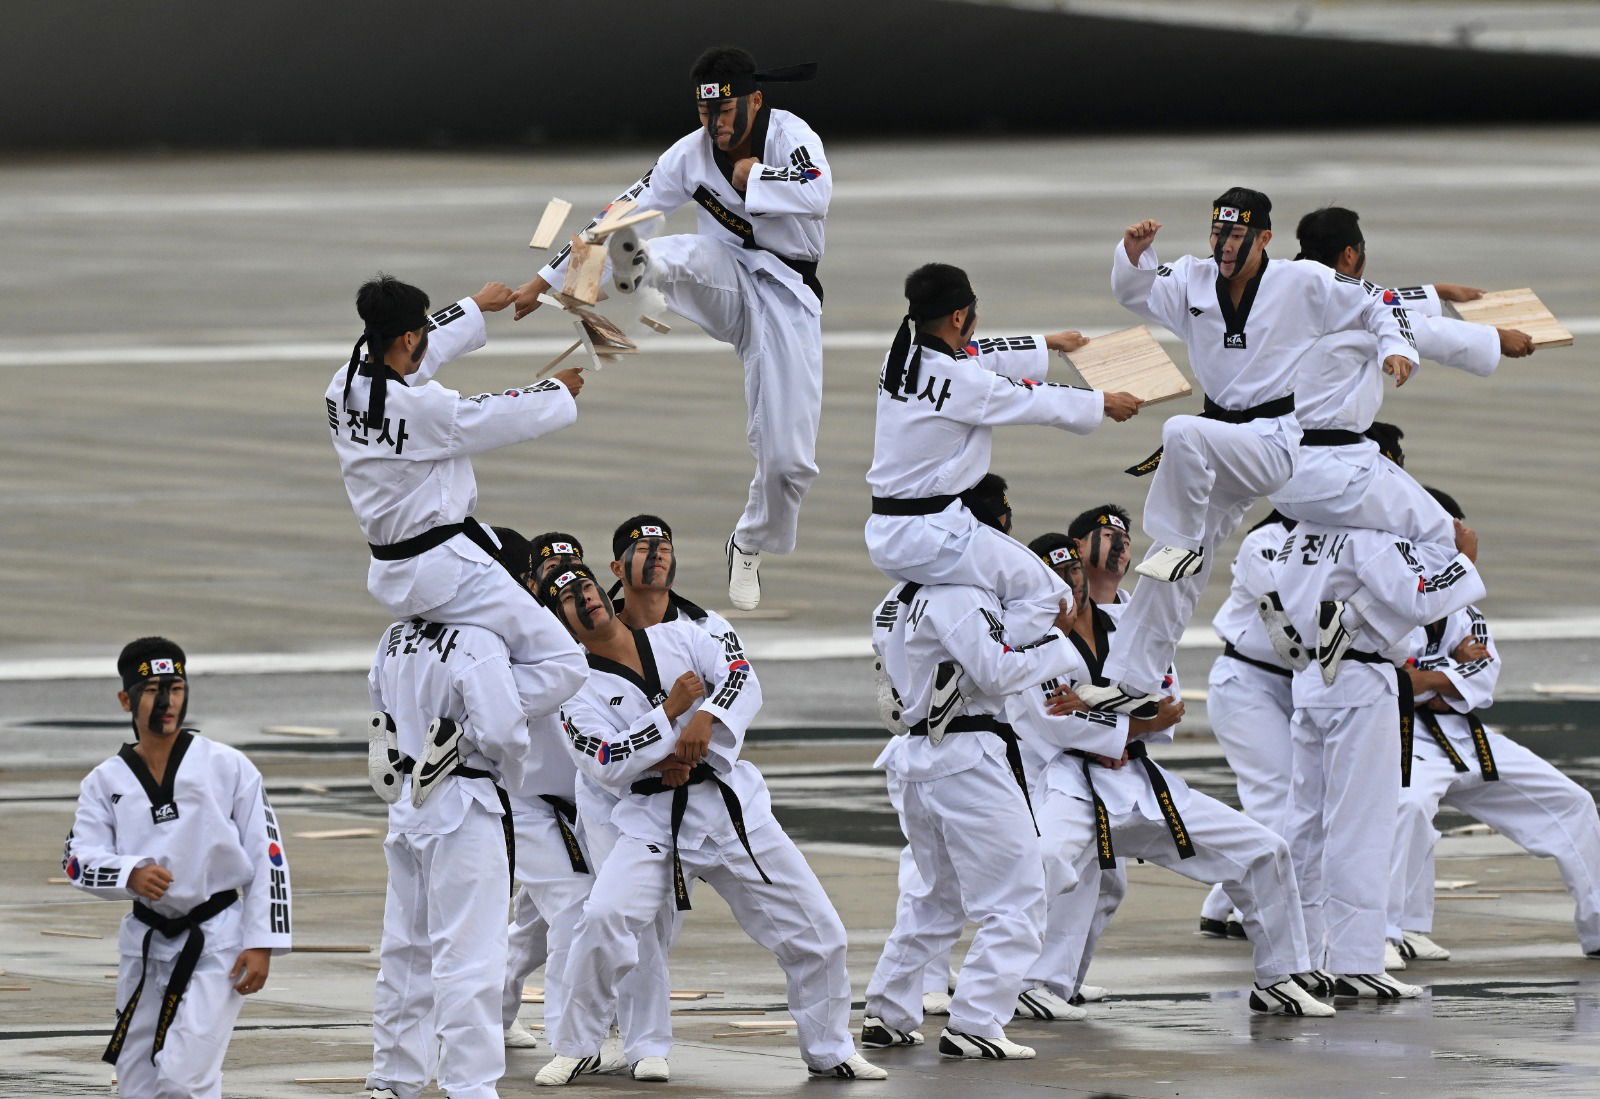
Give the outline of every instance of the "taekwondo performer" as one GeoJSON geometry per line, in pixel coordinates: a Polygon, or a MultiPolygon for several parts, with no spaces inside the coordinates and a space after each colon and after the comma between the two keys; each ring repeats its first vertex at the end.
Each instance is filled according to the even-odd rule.
{"type": "MultiPolygon", "coordinates": [[[[1013,711],[1039,777],[1037,805],[1050,900],[1044,947],[1029,973],[1030,995],[1048,1003],[1066,1002],[1083,978],[1105,921],[1095,919],[1101,886],[1093,867],[1110,870],[1118,857],[1137,857],[1202,882],[1222,880],[1249,924],[1255,974],[1248,1007],[1259,1013],[1329,1017],[1335,1010],[1315,999],[1297,976],[1311,970],[1303,927],[1298,916],[1300,898],[1288,845],[1281,837],[1188,785],[1149,758],[1148,745],[1169,743],[1184,710],[1175,676],[1171,677],[1157,714],[1148,720],[1085,708],[1064,712],[1050,705],[1061,685],[1046,683],[1018,699],[1013,711]]],[[[1076,602],[1065,636],[1081,658],[1081,683],[1101,681],[1103,664],[1118,642],[1118,621],[1126,606],[1101,607],[1089,596],[1075,544],[1065,535],[1048,533],[1031,544],[1072,589],[1076,602]]]]}
{"type": "Polygon", "coordinates": [[[1163,450],[1128,471],[1140,475],[1157,471],[1147,497],[1143,527],[1153,540],[1152,549],[1136,568],[1142,577],[1121,623],[1123,634],[1104,671],[1110,685],[1082,695],[1090,705],[1135,711],[1159,686],[1210,573],[1213,554],[1256,500],[1279,490],[1293,472],[1300,430],[1295,414],[1295,382],[1305,353],[1328,332],[1360,328],[1376,336],[1384,371],[1402,379],[1415,365],[1416,351],[1402,323],[1406,315],[1367,293],[1361,284],[1317,263],[1270,262],[1265,249],[1271,238],[1270,200],[1259,191],[1232,187],[1211,208],[1211,255],[1159,263],[1152,246],[1161,224],[1149,219],[1129,226],[1113,252],[1112,285],[1119,302],[1142,317],[1171,329],[1185,341],[1193,370],[1206,395],[1203,414],[1171,416],[1163,425],[1163,450]]]}
{"type": "Polygon", "coordinates": [[[748,935],[776,955],[788,978],[788,1004],[796,1021],[802,1056],[811,1075],[841,1079],[884,1079],[888,1074],[857,1055],[849,1031],[850,998],[845,932],[830,901],[800,852],[771,814],[769,793],[758,769],[738,757],[745,732],[758,709],[762,692],[747,659],[728,660],[725,649],[691,624],[669,621],[637,631],[622,624],[588,566],[577,564],[542,584],[540,594],[589,653],[592,678],[562,712],[570,749],[580,770],[621,797],[612,818],[620,836],[598,872],[568,963],[569,1000],[550,1042],[557,1054],[534,1078],[539,1085],[561,1085],[602,1067],[600,1052],[614,1007],[618,982],[638,961],[638,942],[666,903],[689,908],[687,880],[698,876],[721,894],[748,935]]]}
{"type": "Polygon", "coordinates": [[[1311,634],[1332,605],[1360,586],[1383,604],[1383,613],[1340,641],[1345,668],[1334,685],[1310,664],[1293,674],[1292,773],[1287,828],[1301,890],[1305,929],[1314,962],[1336,976],[1335,995],[1414,999],[1422,990],[1386,975],[1383,969],[1390,856],[1411,720],[1410,678],[1395,668],[1409,653],[1385,650],[1384,636],[1407,636],[1401,622],[1415,627],[1435,621],[1481,598],[1485,588],[1474,565],[1476,534],[1457,523],[1457,553],[1449,561],[1419,559],[1411,544],[1389,532],[1301,523],[1294,528],[1273,563],[1273,583],[1290,621],[1301,637],[1311,634]],[[1396,767],[1396,729],[1401,742],[1401,767],[1396,767]]]}
{"type": "MultiPolygon", "coordinates": [[[[1051,350],[1073,351],[1087,342],[1077,331],[972,341],[978,315],[976,295],[964,270],[935,262],[912,271],[904,286],[909,308],[879,377],[873,462],[867,476],[872,493],[872,511],[864,533],[871,562],[894,581],[993,588],[1004,610],[1008,633],[1020,642],[1033,641],[1050,628],[1066,590],[1022,543],[979,521],[960,499],[988,470],[994,427],[1038,423],[1085,435],[1109,417],[1121,423],[1137,413],[1141,401],[1129,394],[1102,392],[1044,382],[1051,350]]],[[[944,702],[960,690],[958,678],[940,684],[931,710],[935,727],[960,711],[944,702]]]]}
{"type": "MultiPolygon", "coordinates": [[[[817,276],[833,179],[819,136],[798,115],[766,105],[763,85],[811,79],[817,67],[809,64],[761,72],[746,50],[724,46],[706,49],[690,70],[700,127],[671,146],[645,175],[615,201],[636,201],[636,212],[671,212],[691,202],[700,207],[696,233],[658,237],[645,244],[631,228],[608,237],[609,265],[618,291],[632,294],[641,284],[661,291],[668,307],[735,349],[744,367],[748,441],[757,466],[745,506],[726,545],[730,600],[737,609],[753,610],[760,601],[759,569],[762,552],[789,554],[796,544],[800,503],[816,475],[815,444],[821,409],[823,362],[820,322],[823,289],[817,276]]],[[[564,248],[534,278],[516,290],[517,319],[538,308],[540,295],[562,282],[570,248],[564,248]]]]}
{"type": "MultiPolygon", "coordinates": [[[[1581,949],[1590,957],[1600,958],[1600,819],[1593,796],[1539,756],[1484,724],[1480,711],[1491,706],[1501,667],[1487,619],[1472,605],[1414,634],[1414,659],[1407,668],[1418,706],[1409,786],[1402,788],[1389,891],[1389,941],[1403,959],[1442,960],[1450,953],[1431,941],[1434,894],[1434,816],[1441,803],[1483,822],[1533,854],[1554,859],[1576,907],[1574,920],[1581,949]]],[[[1464,518],[1456,501],[1441,493],[1437,500],[1454,518],[1464,518]]]]}
{"type": "Polygon", "coordinates": [[[118,1093],[127,1099],[220,1099],[222,1064],[244,996],[263,990],[272,957],[291,948],[289,872],[277,824],[259,772],[242,753],[182,727],[189,702],[187,660],[183,649],[163,637],[144,637],[125,645],[116,662],[122,685],[117,698],[130,715],[135,739],[84,778],[62,864],[70,883],[94,896],[133,905],[118,934],[117,1020],[103,1059],[116,1067],[118,1093]]]}
{"type": "Polygon", "coordinates": [[[551,712],[576,690],[586,676],[581,654],[562,629],[498,563],[494,538],[470,514],[478,500],[471,455],[528,440],[573,423],[576,416],[575,398],[583,383],[580,370],[568,370],[529,386],[465,397],[431,380],[442,365],[485,344],[484,312],[501,310],[511,303],[511,291],[497,282],[429,316],[426,293],[381,274],[359,288],[356,307],[365,327],[348,363],[336,373],[325,394],[328,423],[347,492],[372,553],[367,589],[396,618],[479,625],[505,638],[530,717],[551,712]]]}

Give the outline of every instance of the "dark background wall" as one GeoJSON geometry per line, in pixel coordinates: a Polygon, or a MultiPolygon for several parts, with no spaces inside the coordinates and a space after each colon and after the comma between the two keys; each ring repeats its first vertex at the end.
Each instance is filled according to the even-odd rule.
{"type": "Polygon", "coordinates": [[[0,40],[0,146],[19,148],[130,146],[565,144],[663,141],[692,126],[686,69],[703,46],[724,40],[745,44],[766,65],[817,59],[824,69],[817,83],[782,89],[775,102],[797,109],[827,136],[1019,132],[1069,133],[1161,129],[1590,120],[1600,118],[1600,59],[1375,44],[1210,30],[939,0],[807,0],[803,3],[718,4],[672,0],[580,4],[533,0],[333,0],[221,5],[212,0],[136,0],[124,3],[11,5],[0,40]]]}

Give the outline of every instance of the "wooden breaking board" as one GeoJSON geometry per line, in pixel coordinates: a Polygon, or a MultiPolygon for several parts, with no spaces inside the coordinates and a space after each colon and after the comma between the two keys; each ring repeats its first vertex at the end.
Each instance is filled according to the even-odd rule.
{"type": "Polygon", "coordinates": [[[1064,356],[1090,387],[1107,392],[1128,392],[1150,404],[1186,396],[1193,392],[1187,379],[1151,334],[1147,327],[1137,326],[1090,339],[1081,349],[1064,356]]]}
{"type": "Polygon", "coordinates": [[[1487,292],[1476,301],[1448,303],[1461,320],[1525,332],[1531,337],[1536,348],[1571,346],[1574,341],[1573,334],[1564,327],[1529,288],[1487,292]]]}

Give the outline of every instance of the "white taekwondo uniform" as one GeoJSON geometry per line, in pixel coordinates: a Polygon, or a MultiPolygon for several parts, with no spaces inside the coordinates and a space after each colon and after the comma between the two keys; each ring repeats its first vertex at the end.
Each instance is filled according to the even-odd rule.
{"type": "MultiPolygon", "coordinates": [[[[1267,987],[1309,968],[1303,926],[1298,916],[1300,900],[1287,843],[1276,834],[1215,799],[1196,791],[1148,757],[1146,745],[1172,742],[1172,729],[1130,737],[1127,715],[1086,710],[1052,718],[1044,709],[1049,685],[1017,699],[1013,712],[1040,774],[1037,809],[1044,846],[1050,905],[1044,947],[1028,979],[1068,998],[1082,982],[1104,920],[1096,918],[1102,886],[1094,869],[1120,857],[1137,857],[1201,882],[1221,881],[1248,927],[1257,983],[1267,987]],[[1084,754],[1120,759],[1126,748],[1132,757],[1122,768],[1105,768],[1084,754]]],[[[1082,662],[1082,678],[1103,681],[1102,666],[1115,647],[1118,623],[1127,606],[1093,607],[1095,644],[1091,647],[1075,634],[1066,635],[1082,662]]],[[[1174,676],[1163,692],[1176,697],[1180,689],[1174,676]]]]}
{"type": "Polygon", "coordinates": [[[913,391],[908,374],[904,392],[889,392],[883,372],[879,379],[873,461],[867,477],[875,502],[864,532],[870,559],[891,579],[920,583],[988,587],[998,592],[1011,636],[1028,641],[1044,633],[1058,613],[1058,600],[1071,597],[1063,583],[1023,544],[976,519],[958,497],[988,473],[995,426],[1041,424],[1085,435],[1101,423],[1105,411],[1101,392],[1044,382],[1050,359],[1042,335],[983,339],[959,351],[922,337],[918,384],[913,391]]]}
{"type": "MultiPolygon", "coordinates": [[[[1306,930],[1314,964],[1338,974],[1382,974],[1390,857],[1400,786],[1397,743],[1403,697],[1394,664],[1408,655],[1387,646],[1371,622],[1359,626],[1333,686],[1326,685],[1315,660],[1293,675],[1292,772],[1287,827],[1301,889],[1306,930]]],[[[1290,621],[1303,638],[1315,636],[1320,601],[1347,599],[1358,586],[1383,603],[1391,620],[1408,620],[1414,629],[1483,597],[1482,577],[1463,554],[1426,569],[1411,545],[1390,533],[1301,523],[1291,532],[1274,563],[1273,581],[1290,621]]]]}
{"type": "Polygon", "coordinates": [[[130,1099],[216,1099],[221,1096],[221,1067],[243,999],[228,975],[243,949],[269,948],[275,956],[287,953],[291,945],[289,873],[281,837],[258,770],[240,751],[185,730],[177,734],[162,781],[157,783],[131,743],[94,769],[82,782],[73,826],[67,837],[63,865],[69,882],[92,895],[135,905],[118,932],[119,967],[116,991],[121,1054],[115,1057],[119,1094],[130,1099]],[[174,878],[160,901],[147,901],[127,888],[132,871],[151,864],[166,868],[174,878]],[[157,1021],[164,1003],[173,992],[181,995],[164,1035],[157,1021]],[[172,983],[192,959],[193,971],[186,985],[172,983]]]}
{"type": "Polygon", "coordinates": [[[372,705],[392,718],[401,756],[420,761],[429,724],[438,717],[462,724],[461,767],[478,773],[445,776],[420,809],[411,806],[411,775],[403,777],[399,799],[389,807],[389,831],[384,847],[389,873],[379,971],[373,1009],[374,1063],[366,1087],[392,1089],[403,1099],[415,1099],[433,1076],[452,1098],[494,1099],[505,1065],[499,1000],[506,971],[506,908],[510,878],[507,849],[510,826],[501,794],[514,790],[525,797],[538,788],[538,762],[503,638],[480,626],[432,623],[414,619],[393,623],[380,640],[368,678],[372,705]]]}
{"type": "Polygon", "coordinates": [[[469,528],[410,556],[371,560],[367,590],[394,616],[482,626],[505,637],[529,714],[551,713],[580,686],[585,676],[581,652],[561,625],[495,561],[488,547],[498,546],[490,533],[469,517],[478,500],[472,455],[538,437],[573,423],[577,407],[567,387],[551,379],[499,392],[465,397],[431,380],[442,365],[486,343],[483,314],[469,297],[431,315],[428,347],[418,370],[402,381],[389,376],[383,423],[370,431],[364,426],[372,379],[355,377],[348,406],[344,401],[348,364],[337,371],[324,394],[328,423],[348,495],[368,544],[389,556],[410,550],[385,550],[466,523],[469,528]]]}
{"type": "Polygon", "coordinates": [[[1054,627],[1033,644],[1010,648],[997,595],[986,588],[933,584],[910,593],[898,637],[885,637],[886,650],[898,644],[903,651],[884,665],[904,703],[904,715],[912,730],[885,768],[901,783],[901,819],[928,895],[889,936],[867,989],[866,1012],[896,1030],[911,1031],[921,1022],[925,971],[932,960],[946,959],[966,921],[977,924],[950,1007],[950,1030],[983,1038],[1004,1038],[1004,1024],[1013,1017],[1026,973],[1038,953],[1045,912],[1044,879],[1019,746],[1005,718],[1007,697],[1052,678],[1066,676],[1077,664],[1075,653],[1054,627]],[[938,743],[926,734],[932,680],[938,663],[954,660],[966,672],[968,698],[964,714],[952,720],[938,743]]]}
{"type": "Polygon", "coordinates": [[[1501,666],[1486,619],[1471,605],[1415,635],[1417,667],[1445,674],[1461,697],[1419,693],[1410,786],[1402,789],[1389,894],[1389,938],[1399,942],[1404,931],[1431,932],[1434,906],[1434,846],[1439,837],[1432,820],[1441,803],[1476,818],[1537,856],[1553,858],[1576,905],[1574,921],[1580,946],[1587,953],[1600,952],[1600,818],[1592,795],[1535,753],[1483,724],[1478,712],[1491,706],[1501,666]],[[1468,637],[1488,646],[1489,656],[1463,663],[1450,655],[1468,637]],[[1438,713],[1421,704],[1436,697],[1450,709],[1438,713]]]}
{"type": "MultiPolygon", "coordinates": [[[[1305,354],[1295,387],[1296,415],[1303,432],[1294,474],[1272,497],[1273,505],[1286,516],[1327,525],[1389,530],[1415,543],[1433,543],[1445,550],[1453,550],[1454,529],[1451,517],[1409,474],[1380,454],[1377,444],[1361,435],[1372,425],[1382,403],[1385,380],[1377,337],[1360,329],[1325,334],[1305,354]]],[[[1499,334],[1493,327],[1442,317],[1436,289],[1430,285],[1387,289],[1364,283],[1367,292],[1395,310],[1405,310],[1419,356],[1481,377],[1493,373],[1500,357],[1499,334]]]]}
{"type": "Polygon", "coordinates": [[[1360,328],[1378,339],[1379,361],[1392,354],[1416,361],[1416,351],[1403,324],[1406,316],[1366,292],[1362,284],[1313,261],[1271,261],[1263,254],[1261,270],[1235,308],[1212,259],[1184,256],[1164,266],[1149,247],[1134,265],[1119,241],[1114,253],[1111,284],[1121,305],[1182,337],[1208,405],[1203,416],[1173,415],[1163,425],[1164,453],[1147,496],[1143,525],[1153,540],[1151,555],[1164,546],[1205,551],[1198,574],[1170,583],[1142,576],[1122,622],[1125,635],[1106,666],[1106,679],[1146,693],[1158,687],[1209,576],[1215,553],[1257,499],[1278,492],[1293,472],[1301,431],[1295,412],[1295,385],[1306,353],[1327,333],[1360,328]]]}
{"type": "MultiPolygon", "coordinates": [[[[744,366],[748,441],[757,466],[744,510],[734,530],[735,541],[744,549],[788,554],[795,547],[800,503],[816,474],[815,449],[822,394],[821,287],[815,274],[823,249],[832,177],[819,137],[801,118],[786,110],[762,109],[753,120],[752,148],[762,161],[751,170],[744,195],[732,186],[733,161],[716,149],[703,126],[675,142],[643,177],[614,201],[636,200],[636,212],[659,211],[667,214],[691,202],[698,205],[696,233],[658,237],[647,243],[650,265],[643,282],[661,290],[669,308],[699,325],[713,339],[732,345],[744,366]]],[[[570,245],[563,247],[539,275],[558,289],[564,280],[570,245]]]]}
{"type": "Polygon", "coordinates": [[[699,876],[723,897],[747,935],[775,954],[788,979],[788,1005],[796,1022],[802,1057],[811,1069],[832,1069],[856,1053],[849,1031],[850,991],[845,963],[846,935],[829,898],[795,845],[772,815],[766,783],[754,765],[738,758],[745,734],[761,703],[760,685],[747,659],[730,659],[724,646],[693,625],[677,620],[633,631],[644,674],[592,655],[590,683],[563,709],[568,746],[581,772],[621,796],[611,818],[620,836],[600,868],[567,965],[570,1000],[550,1043],[559,1055],[581,1058],[597,1056],[608,1029],[619,981],[638,961],[638,943],[664,906],[688,904],[687,880],[699,876]],[[681,727],[701,709],[714,717],[711,745],[690,786],[648,793],[636,784],[660,786],[652,768],[675,747],[681,727]],[[662,708],[671,684],[689,670],[705,682],[705,698],[673,723],[662,708]],[[684,804],[680,826],[673,828],[674,800],[684,804]]]}

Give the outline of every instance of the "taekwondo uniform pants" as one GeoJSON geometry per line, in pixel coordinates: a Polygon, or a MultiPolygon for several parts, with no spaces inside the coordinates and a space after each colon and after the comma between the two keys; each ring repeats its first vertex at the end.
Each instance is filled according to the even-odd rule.
{"type": "Polygon", "coordinates": [[[748,444],[757,464],[746,505],[733,533],[739,547],[777,553],[791,553],[796,543],[800,502],[817,474],[815,451],[821,408],[823,364],[819,309],[807,291],[798,291],[748,261],[751,253],[730,244],[697,235],[671,235],[649,241],[650,271],[645,281],[663,291],[668,307],[695,323],[716,340],[732,345],[744,366],[748,444]]]}
{"type": "Polygon", "coordinates": [[[366,1087],[394,1089],[401,1099],[415,1099],[432,1076],[452,1099],[495,1099],[505,1063],[499,999],[506,970],[506,885],[508,876],[502,819],[473,801],[456,831],[443,834],[391,833],[384,845],[389,874],[379,972],[373,1008],[374,1063],[366,1087]]]}
{"type": "MultiPolygon", "coordinates": [[[[151,1052],[164,991],[178,957],[159,960],[152,954],[145,967],[145,988],[130,1024],[116,1067],[118,1094],[126,1099],[221,1099],[222,1065],[244,997],[235,991],[228,976],[241,949],[237,944],[209,950],[201,956],[166,1035],[164,1046],[152,1063],[151,1052]]],[[[124,955],[120,959],[116,993],[119,1006],[127,1003],[140,979],[140,957],[124,955]]]]}
{"type": "MultiPolygon", "coordinates": [[[[1455,553],[1454,519],[1411,475],[1382,455],[1374,455],[1372,464],[1352,478],[1341,493],[1318,499],[1272,499],[1279,512],[1296,520],[1331,526],[1390,531],[1413,543],[1436,543],[1448,558],[1455,553]]],[[[1316,479],[1318,463],[1339,461],[1342,447],[1301,447],[1293,486],[1303,475],[1309,481],[1316,479]]]]}
{"type": "Polygon", "coordinates": [[[1004,1026],[1013,1016],[1026,972],[1038,954],[1044,915],[1044,877],[1032,818],[1009,767],[1002,758],[986,755],[977,767],[928,781],[904,783],[902,819],[921,879],[931,887],[926,898],[907,906],[905,923],[900,912],[867,988],[866,1011],[897,1030],[912,1030],[923,1021],[921,998],[929,962],[947,959],[966,921],[977,924],[950,1007],[950,1029],[983,1037],[1004,1037],[1004,1026]]]}
{"type": "MultiPolygon", "coordinates": [[[[851,999],[846,960],[846,934],[830,900],[797,847],[774,820],[747,832],[753,852],[772,884],[764,883],[740,841],[730,836],[726,843],[710,838],[699,848],[679,847],[684,880],[699,876],[726,901],[745,934],[775,954],[787,977],[789,1009],[795,1021],[803,1060],[813,1069],[833,1068],[855,1053],[849,1022],[851,999]]],[[[601,867],[580,923],[567,968],[570,999],[550,1042],[557,1053],[574,1057],[596,1055],[606,1037],[621,978],[639,963],[640,938],[651,929],[662,909],[674,909],[671,844],[651,843],[623,834],[601,867]]]]}
{"type": "Polygon", "coordinates": [[[1399,801],[1398,704],[1394,694],[1386,694],[1370,705],[1346,708],[1297,708],[1292,719],[1293,771],[1288,817],[1288,838],[1300,884],[1305,930],[1314,967],[1340,974],[1373,974],[1383,972],[1390,856],[1399,801]]]}
{"type": "MultiPolygon", "coordinates": [[[[1093,857],[1077,867],[1051,866],[1051,860],[1062,858],[1052,842],[1043,844],[1046,864],[1047,906],[1046,932],[1038,961],[1030,970],[1026,983],[1029,987],[1042,985],[1058,996],[1068,1000],[1080,990],[1102,935],[1127,893],[1125,860],[1118,856],[1115,868],[1101,868],[1093,857]],[[1053,891],[1068,874],[1077,873],[1079,881],[1064,892],[1053,891]]],[[[1045,826],[1041,815],[1040,828],[1045,826]]]]}
{"type": "MultiPolygon", "coordinates": [[[[1292,751],[1290,724],[1293,713],[1291,676],[1275,674],[1225,655],[1218,657],[1211,667],[1206,708],[1216,737],[1235,776],[1242,812],[1280,836],[1288,835],[1286,791],[1290,788],[1292,751]]],[[[1220,884],[1214,887],[1201,909],[1202,917],[1227,921],[1235,908],[1220,884]]]]}
{"type": "MultiPolygon", "coordinates": [[[[508,961],[502,995],[502,1027],[508,1027],[518,1018],[524,979],[542,964],[544,968],[544,1018],[547,1030],[553,1028],[567,999],[562,976],[574,931],[595,876],[573,869],[568,849],[557,824],[556,810],[540,800],[514,802],[513,818],[516,853],[515,877],[519,887],[513,917],[508,929],[508,961]]],[[[583,847],[581,832],[574,826],[574,831],[583,847]]]]}
{"type": "MultiPolygon", "coordinates": [[[[1287,843],[1271,831],[1205,794],[1191,790],[1180,812],[1196,854],[1181,860],[1166,822],[1134,811],[1114,814],[1110,819],[1113,847],[1118,858],[1138,857],[1200,882],[1221,882],[1241,914],[1250,939],[1256,982],[1267,986],[1309,968],[1305,935],[1298,914],[1300,896],[1287,843]]],[[[1037,808],[1040,830],[1046,839],[1046,866],[1051,896],[1044,948],[1032,976],[1058,994],[1069,995],[1081,980],[1098,934],[1094,917],[1100,902],[1094,803],[1060,790],[1048,789],[1037,808]],[[1077,881],[1061,893],[1060,885],[1077,881]]]]}
{"type": "Polygon", "coordinates": [[[1419,723],[1410,786],[1402,789],[1390,885],[1389,938],[1399,940],[1403,930],[1431,932],[1434,907],[1434,846],[1440,834],[1433,828],[1433,817],[1441,802],[1484,823],[1535,855],[1553,858],[1576,905],[1575,924],[1579,943],[1585,952],[1600,950],[1600,819],[1593,796],[1536,754],[1498,733],[1486,729],[1499,779],[1486,782],[1473,754],[1456,746],[1469,771],[1459,773],[1419,723]]]}
{"type": "MultiPolygon", "coordinates": [[[[929,886],[918,871],[914,853],[908,841],[901,851],[898,862],[897,880],[899,895],[896,906],[895,925],[910,927],[928,907],[929,886]]],[[[922,990],[924,994],[944,994],[955,984],[948,953],[931,960],[925,969],[922,990]]],[[[885,776],[888,796],[897,816],[903,821],[903,796],[904,782],[893,773],[886,771],[885,776]]]]}
{"type": "Polygon", "coordinates": [[[1151,555],[1164,546],[1206,550],[1199,573],[1171,583],[1140,576],[1131,600],[1118,621],[1118,640],[1105,661],[1104,677],[1139,691],[1153,693],[1161,686],[1181,636],[1208,581],[1217,552],[1256,501],[1280,488],[1293,472],[1300,428],[1292,416],[1236,424],[1189,415],[1170,417],[1163,426],[1163,454],[1147,496],[1143,520],[1145,533],[1152,538],[1151,555]]]}

